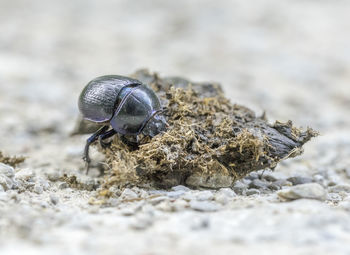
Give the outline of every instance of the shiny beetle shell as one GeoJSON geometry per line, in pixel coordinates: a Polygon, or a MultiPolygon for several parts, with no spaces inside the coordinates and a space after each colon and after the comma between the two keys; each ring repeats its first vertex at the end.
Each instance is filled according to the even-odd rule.
{"type": "Polygon", "coordinates": [[[114,114],[117,99],[120,92],[122,88],[126,86],[139,85],[141,84],[141,82],[130,78],[116,75],[107,75],[105,76],[97,77],[88,83],[81,93],[78,104],[80,111],[85,119],[100,123],[101,122],[106,122],[110,120],[114,114]]]}
{"type": "MultiPolygon", "coordinates": [[[[125,135],[136,135],[140,133],[150,119],[159,112],[161,111],[161,105],[158,97],[151,88],[137,80],[126,77],[114,75],[109,75],[96,78],[89,82],[83,90],[79,98],[79,108],[84,118],[94,122],[101,123],[108,122],[116,132],[125,135]]],[[[154,130],[156,134],[159,131],[154,130]]]]}

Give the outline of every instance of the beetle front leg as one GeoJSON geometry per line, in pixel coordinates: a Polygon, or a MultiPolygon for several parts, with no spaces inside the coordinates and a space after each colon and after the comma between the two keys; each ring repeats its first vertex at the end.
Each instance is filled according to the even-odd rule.
{"type": "Polygon", "coordinates": [[[104,140],[111,137],[117,133],[114,129],[112,129],[108,131],[100,135],[99,134],[98,140],[99,138],[99,142],[102,148],[104,149],[110,145],[112,143],[110,142],[106,142],[102,141],[104,140]]]}
{"type": "Polygon", "coordinates": [[[83,160],[87,163],[87,167],[86,174],[88,174],[91,160],[89,156],[89,148],[92,143],[97,140],[98,137],[105,132],[108,128],[108,126],[104,126],[101,128],[91,136],[87,139],[84,151],[83,160]]]}

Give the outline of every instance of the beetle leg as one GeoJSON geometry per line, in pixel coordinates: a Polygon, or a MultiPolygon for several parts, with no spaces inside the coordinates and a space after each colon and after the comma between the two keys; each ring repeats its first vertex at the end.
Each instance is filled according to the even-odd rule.
{"type": "Polygon", "coordinates": [[[112,143],[110,142],[104,142],[103,140],[107,139],[107,138],[111,137],[117,133],[114,129],[112,129],[108,131],[100,135],[99,134],[98,140],[99,138],[99,142],[101,146],[101,147],[105,149],[107,147],[112,143]]]}
{"type": "Polygon", "coordinates": [[[97,140],[98,137],[108,129],[108,126],[103,126],[91,136],[87,139],[84,151],[83,160],[87,163],[87,167],[86,174],[88,174],[91,160],[90,161],[89,152],[89,147],[93,142],[97,140]]]}

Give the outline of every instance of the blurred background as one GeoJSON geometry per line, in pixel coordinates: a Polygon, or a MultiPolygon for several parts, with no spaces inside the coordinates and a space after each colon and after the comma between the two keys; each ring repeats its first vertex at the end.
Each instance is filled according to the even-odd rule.
{"type": "Polygon", "coordinates": [[[72,128],[77,114],[77,98],[84,85],[94,77],[106,74],[127,75],[140,68],[147,68],[162,75],[183,76],[195,81],[211,81],[220,82],[232,102],[246,105],[260,114],[265,110],[270,120],[293,120],[297,126],[311,126],[327,135],[342,132],[349,140],[350,72],[350,33],[350,2],[345,0],[332,1],[324,0],[295,0],[291,1],[268,0],[248,1],[238,0],[144,1],[113,0],[109,1],[79,0],[74,1],[0,0],[0,95],[1,147],[11,152],[26,152],[36,143],[33,137],[47,133],[62,134],[56,139],[63,140],[72,128]]]}
{"type": "MultiPolygon", "coordinates": [[[[0,0],[0,150],[7,154],[26,155],[26,162],[16,169],[16,178],[24,181],[15,189],[0,193],[0,246],[3,254],[38,253],[39,246],[43,254],[79,254],[97,254],[104,251],[145,251],[141,254],[178,254],[195,250],[200,254],[227,253],[234,246],[252,254],[284,250],[289,254],[328,254],[346,250],[349,242],[350,180],[350,0],[254,0],[178,0],[174,1],[158,0],[131,1],[127,0],[40,0],[0,0]],[[216,213],[204,213],[188,209],[172,213],[147,203],[142,210],[132,204],[115,202],[119,207],[104,208],[90,202],[95,193],[90,191],[98,173],[96,169],[86,176],[84,163],[81,158],[86,136],[70,136],[78,114],[77,99],[82,88],[94,77],[107,74],[129,75],[141,67],[164,76],[182,76],[194,81],[212,81],[221,83],[231,102],[246,105],[260,115],[265,111],[270,122],[293,120],[296,126],[312,127],[322,134],[306,145],[303,156],[280,163],[275,171],[266,173],[282,183],[289,177],[295,177],[303,183],[312,182],[320,183],[329,193],[328,201],[324,202],[302,199],[287,203],[279,203],[275,189],[266,195],[263,187],[251,196],[241,195],[230,197],[228,205],[216,213]],[[64,173],[75,176],[90,189],[70,189],[61,177],[64,173]],[[146,230],[132,229],[133,220],[146,230]]],[[[205,192],[208,201],[221,192],[207,191],[186,191],[189,195],[205,192]]],[[[175,201],[171,190],[166,201],[175,201]]],[[[247,179],[244,183],[246,190],[251,180],[247,179]]],[[[138,193],[143,195],[147,191],[139,189],[138,193]]],[[[179,198],[180,205],[188,203],[179,198]]],[[[0,176],[2,182],[10,180],[0,176]]],[[[96,163],[96,154],[92,153],[96,163]]]]}

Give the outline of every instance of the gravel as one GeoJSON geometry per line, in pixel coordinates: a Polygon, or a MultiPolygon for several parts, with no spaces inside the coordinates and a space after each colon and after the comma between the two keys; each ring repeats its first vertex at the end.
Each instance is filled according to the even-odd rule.
{"type": "MultiPolygon", "coordinates": [[[[0,162],[0,251],[1,255],[16,254],[248,254],[266,253],[273,254],[349,254],[350,227],[350,121],[348,114],[350,105],[349,78],[350,56],[347,51],[349,40],[348,25],[350,21],[348,1],[287,1],[265,0],[254,2],[240,0],[226,1],[127,1],[115,0],[102,3],[95,1],[44,1],[34,0],[27,4],[20,0],[0,2],[1,31],[0,46],[0,150],[7,155],[24,155],[27,161],[14,168],[0,162]],[[293,120],[295,125],[316,128],[322,135],[308,143],[301,157],[282,162],[273,170],[259,171],[237,182],[231,188],[193,190],[184,186],[177,186],[169,190],[130,187],[124,191],[116,187],[109,188],[107,197],[98,198],[97,194],[102,191],[99,169],[103,169],[103,157],[94,146],[90,155],[98,168],[92,167],[87,177],[81,155],[87,136],[70,136],[78,112],[76,104],[79,93],[86,82],[99,75],[114,74],[128,75],[141,67],[147,67],[164,75],[184,76],[195,81],[217,81],[222,83],[226,95],[232,102],[246,105],[260,115],[266,110],[268,120],[293,120]],[[76,186],[66,178],[76,176],[76,186]]],[[[202,183],[202,179],[194,178],[189,183],[202,183]]],[[[229,179],[221,182],[231,183],[229,179]]]]}
{"type": "Polygon", "coordinates": [[[289,200],[300,199],[304,198],[308,199],[325,200],[327,197],[327,193],[325,189],[320,185],[316,183],[309,183],[305,184],[301,184],[285,189],[282,190],[277,193],[280,198],[289,200]]]}

